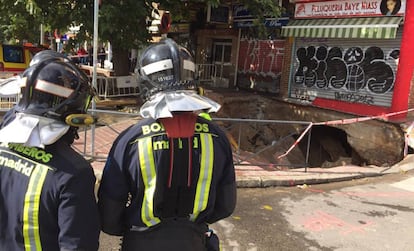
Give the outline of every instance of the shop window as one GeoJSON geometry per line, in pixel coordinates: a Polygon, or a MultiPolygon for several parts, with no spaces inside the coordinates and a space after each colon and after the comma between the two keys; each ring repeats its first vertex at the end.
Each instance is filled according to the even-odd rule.
{"type": "Polygon", "coordinates": [[[24,58],[23,49],[22,47],[12,46],[3,46],[3,54],[4,60],[5,62],[16,63],[24,63],[24,58]]]}

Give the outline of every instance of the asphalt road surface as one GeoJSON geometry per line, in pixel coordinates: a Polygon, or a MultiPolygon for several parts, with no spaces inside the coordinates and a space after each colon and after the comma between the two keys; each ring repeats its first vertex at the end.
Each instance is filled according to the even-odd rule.
{"type": "MultiPolygon", "coordinates": [[[[367,251],[374,250],[385,251],[389,250],[408,251],[414,251],[414,172],[391,174],[385,176],[335,183],[309,186],[248,189],[242,188],[238,190],[238,201],[236,209],[232,216],[210,226],[220,235],[222,251],[262,251],[333,250],[349,251],[362,250],[367,251]]],[[[102,234],[100,251],[119,250],[119,238],[102,234]]]]}

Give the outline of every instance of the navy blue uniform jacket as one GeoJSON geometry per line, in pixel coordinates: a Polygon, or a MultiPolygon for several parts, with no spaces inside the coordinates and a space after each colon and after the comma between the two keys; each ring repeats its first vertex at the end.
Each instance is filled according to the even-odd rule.
{"type": "Polygon", "coordinates": [[[215,123],[197,116],[193,136],[186,138],[169,138],[163,125],[152,119],[144,119],[122,132],[114,142],[104,169],[98,196],[98,204],[101,216],[103,231],[109,234],[122,235],[131,228],[142,230],[149,229],[167,218],[186,218],[198,224],[213,223],[228,216],[233,212],[236,202],[236,186],[232,152],[229,142],[224,132],[215,123]]]}
{"type": "Polygon", "coordinates": [[[34,147],[26,147],[20,144],[8,143],[0,143],[0,250],[11,250],[15,251],[24,250],[46,250],[97,250],[100,230],[98,211],[94,194],[95,176],[89,163],[79,154],[73,150],[67,142],[61,139],[52,145],[47,146],[43,149],[34,147]]]}

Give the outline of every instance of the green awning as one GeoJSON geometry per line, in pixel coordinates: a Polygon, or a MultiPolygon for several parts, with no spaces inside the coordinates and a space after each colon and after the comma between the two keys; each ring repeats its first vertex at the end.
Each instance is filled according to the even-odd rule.
{"type": "Polygon", "coordinates": [[[332,19],[299,19],[290,21],[286,26],[282,27],[282,36],[289,37],[300,37],[323,38],[359,38],[382,39],[391,39],[396,37],[397,30],[402,20],[402,17],[368,17],[364,18],[354,18],[332,19]]]}

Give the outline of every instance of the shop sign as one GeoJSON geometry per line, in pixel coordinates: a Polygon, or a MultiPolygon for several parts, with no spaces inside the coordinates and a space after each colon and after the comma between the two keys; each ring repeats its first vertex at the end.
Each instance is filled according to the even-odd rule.
{"type": "Polygon", "coordinates": [[[234,5],[233,8],[233,18],[234,20],[241,19],[252,19],[253,17],[250,13],[248,9],[243,5],[234,5]]]}
{"type": "MultiPolygon", "coordinates": [[[[234,27],[237,28],[246,28],[255,26],[254,22],[255,18],[244,5],[234,5],[233,8],[233,19],[234,27]]],[[[288,21],[289,21],[289,17],[284,17],[276,18],[272,17],[268,16],[270,17],[265,18],[264,23],[265,27],[270,27],[275,28],[287,25],[288,21]]]]}
{"type": "MultiPolygon", "coordinates": [[[[264,20],[264,23],[265,27],[270,27],[275,28],[287,25],[287,24],[289,20],[290,19],[287,17],[282,18],[268,18],[264,20]]],[[[253,21],[254,20],[234,20],[234,27],[237,28],[245,28],[252,27],[255,25],[253,21]]]]}
{"type": "Polygon", "coordinates": [[[295,18],[334,18],[372,16],[402,16],[405,14],[406,0],[351,0],[343,1],[335,0],[337,1],[303,2],[296,3],[295,8],[295,18]]]}

